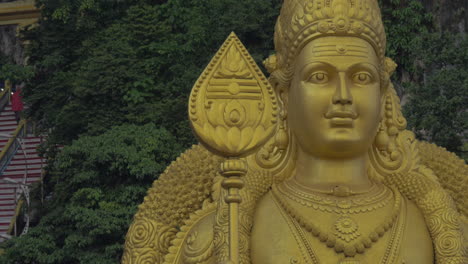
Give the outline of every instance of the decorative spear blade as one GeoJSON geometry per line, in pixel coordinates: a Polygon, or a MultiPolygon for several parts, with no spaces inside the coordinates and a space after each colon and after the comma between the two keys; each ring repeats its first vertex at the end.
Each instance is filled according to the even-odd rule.
{"type": "Polygon", "coordinates": [[[276,130],[278,107],[275,93],[269,82],[241,42],[235,34],[231,33],[199,78],[192,90],[189,105],[189,117],[194,131],[200,142],[211,151],[225,157],[238,157],[247,155],[266,142],[276,130]]]}

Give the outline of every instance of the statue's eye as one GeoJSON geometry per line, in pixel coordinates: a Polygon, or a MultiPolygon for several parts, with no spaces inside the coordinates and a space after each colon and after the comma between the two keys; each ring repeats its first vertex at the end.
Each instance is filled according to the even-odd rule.
{"type": "Polygon", "coordinates": [[[328,79],[328,74],[325,72],[314,72],[310,77],[308,80],[308,81],[313,83],[320,84],[327,83],[329,78],[328,79]]]}
{"type": "Polygon", "coordinates": [[[372,82],[372,77],[369,73],[365,72],[361,72],[354,74],[352,78],[355,83],[362,84],[368,84],[372,82]]]}

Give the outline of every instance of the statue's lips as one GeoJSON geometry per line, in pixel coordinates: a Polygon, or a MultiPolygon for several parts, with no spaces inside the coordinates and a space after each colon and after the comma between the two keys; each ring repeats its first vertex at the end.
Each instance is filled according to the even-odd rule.
{"type": "Polygon", "coordinates": [[[330,111],[325,114],[325,118],[329,119],[336,118],[343,118],[356,119],[358,115],[354,112],[352,111],[330,111]]]}
{"type": "Polygon", "coordinates": [[[325,118],[329,119],[331,123],[332,127],[353,127],[354,125],[354,119],[356,119],[358,115],[354,112],[352,111],[332,111],[325,114],[325,118]]]}
{"type": "Polygon", "coordinates": [[[335,118],[331,118],[330,120],[332,127],[353,127],[354,125],[354,120],[351,118],[347,118],[333,117],[335,118]]]}

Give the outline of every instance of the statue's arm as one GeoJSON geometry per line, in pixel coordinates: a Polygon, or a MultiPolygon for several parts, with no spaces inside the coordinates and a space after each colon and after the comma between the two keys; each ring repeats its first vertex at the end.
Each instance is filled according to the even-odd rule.
{"type": "MultiPolygon", "coordinates": [[[[122,262],[124,264],[157,263],[165,263],[165,258],[170,255],[171,247],[176,240],[176,237],[184,231],[188,234],[187,223],[191,221],[191,215],[208,208],[214,178],[217,174],[220,158],[212,154],[200,146],[194,146],[177,158],[153,184],[135,216],[127,234],[122,262]]],[[[178,262],[166,262],[170,263],[180,263],[178,262]]]]}
{"type": "Polygon", "coordinates": [[[443,188],[450,194],[454,201],[457,209],[461,216],[464,239],[467,244],[464,246],[468,247],[468,192],[466,191],[468,188],[468,165],[461,159],[459,157],[443,148],[433,144],[420,141],[422,142],[418,142],[418,148],[422,164],[431,169],[438,178],[438,180],[443,188]]]}
{"type": "Polygon", "coordinates": [[[418,148],[421,159],[421,163],[432,170],[437,177],[441,185],[451,196],[455,202],[456,207],[466,222],[468,219],[468,192],[465,191],[468,189],[468,165],[461,159],[459,157],[443,148],[431,143],[420,141],[418,144],[418,148]]]}

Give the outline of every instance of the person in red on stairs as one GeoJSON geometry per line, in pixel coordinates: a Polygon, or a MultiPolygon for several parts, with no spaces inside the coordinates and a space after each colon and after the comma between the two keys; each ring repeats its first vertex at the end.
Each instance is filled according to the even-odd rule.
{"type": "Polygon", "coordinates": [[[11,97],[12,110],[14,111],[17,122],[21,121],[20,120],[20,113],[23,109],[24,108],[21,92],[22,85],[18,85],[18,84],[14,86],[14,90],[11,97]]]}

